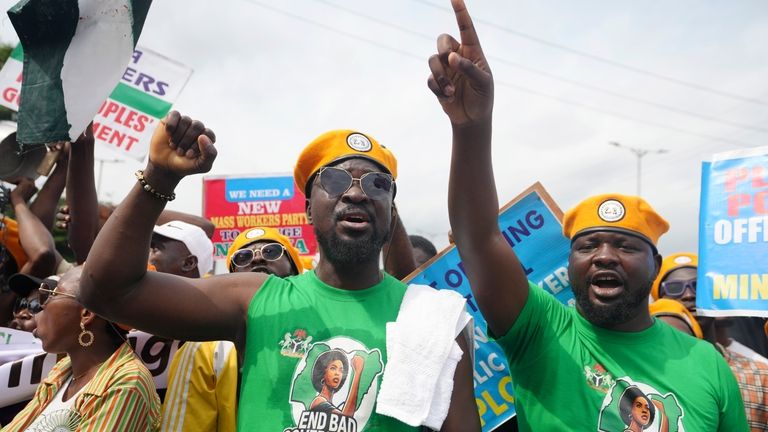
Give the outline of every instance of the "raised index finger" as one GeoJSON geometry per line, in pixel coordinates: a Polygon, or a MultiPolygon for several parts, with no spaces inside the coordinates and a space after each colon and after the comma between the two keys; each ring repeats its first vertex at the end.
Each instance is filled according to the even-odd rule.
{"type": "Polygon", "coordinates": [[[473,24],[472,20],[464,3],[464,0],[451,0],[451,3],[454,10],[458,26],[459,25],[461,45],[468,46],[479,45],[479,40],[473,24]]]}

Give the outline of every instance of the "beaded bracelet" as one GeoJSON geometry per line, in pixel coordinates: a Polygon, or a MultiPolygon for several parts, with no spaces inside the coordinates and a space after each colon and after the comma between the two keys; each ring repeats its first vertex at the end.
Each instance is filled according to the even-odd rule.
{"type": "Polygon", "coordinates": [[[156,198],[166,201],[172,201],[177,197],[172,191],[170,195],[166,195],[158,191],[148,184],[144,176],[144,170],[137,170],[135,175],[141,186],[143,190],[145,190],[156,198]]]}

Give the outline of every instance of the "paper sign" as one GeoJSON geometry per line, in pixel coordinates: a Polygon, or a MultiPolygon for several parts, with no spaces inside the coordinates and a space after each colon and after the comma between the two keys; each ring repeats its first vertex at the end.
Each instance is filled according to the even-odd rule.
{"type": "MultiPolygon", "coordinates": [[[[168,113],[192,74],[191,69],[143,47],[137,47],[119,82],[106,101],[101,104],[94,119],[94,134],[96,142],[134,159],[141,160],[147,155],[151,138],[158,121],[168,113]]],[[[0,72],[0,104],[18,112],[22,77],[22,66],[23,54],[21,45],[17,45],[0,72]]]]}
{"type": "Polygon", "coordinates": [[[753,316],[768,317],[768,147],[764,147],[714,155],[712,162],[703,162],[700,212],[699,261],[697,283],[697,313],[706,316],[753,316]]]}
{"type": "Polygon", "coordinates": [[[289,239],[302,256],[312,256],[318,251],[314,231],[306,216],[304,194],[296,188],[292,176],[287,174],[267,176],[252,175],[248,176],[206,176],[203,181],[203,216],[213,222],[216,227],[212,240],[214,244],[214,259],[221,260],[225,259],[231,243],[240,233],[249,228],[261,226],[276,228],[289,239]]]}
{"type": "MultiPolygon", "coordinates": [[[[574,300],[567,274],[567,265],[570,241],[562,235],[562,212],[540,184],[536,183],[501,209],[498,220],[502,234],[521,262],[528,278],[553,295],[563,304],[573,304],[574,300]]],[[[474,374],[475,394],[484,432],[491,431],[515,415],[513,388],[507,361],[500,346],[488,338],[485,320],[477,308],[457,250],[454,245],[449,247],[415,271],[413,275],[406,278],[405,282],[428,285],[440,289],[454,289],[467,299],[468,310],[475,319],[475,367],[474,374]]]]}

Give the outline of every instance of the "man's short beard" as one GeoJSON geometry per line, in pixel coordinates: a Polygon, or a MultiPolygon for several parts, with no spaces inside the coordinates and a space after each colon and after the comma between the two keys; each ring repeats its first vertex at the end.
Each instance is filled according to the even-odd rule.
{"type": "Polygon", "coordinates": [[[380,237],[374,228],[372,234],[363,236],[349,240],[343,240],[337,235],[331,235],[326,237],[315,228],[315,233],[319,246],[323,253],[323,258],[340,267],[351,267],[372,261],[378,261],[380,253],[389,236],[386,234],[380,237]]]}
{"type": "Polygon", "coordinates": [[[584,317],[593,324],[605,328],[611,328],[635,318],[641,307],[647,307],[650,290],[650,282],[648,286],[629,293],[617,304],[607,305],[596,305],[590,302],[589,297],[589,286],[579,289],[572,287],[576,303],[584,317]]]}

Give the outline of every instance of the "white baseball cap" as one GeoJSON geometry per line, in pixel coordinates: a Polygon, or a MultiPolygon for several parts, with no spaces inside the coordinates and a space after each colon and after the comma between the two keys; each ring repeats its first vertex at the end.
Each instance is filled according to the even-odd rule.
{"type": "Polygon", "coordinates": [[[176,220],[154,227],[154,233],[184,243],[191,254],[197,257],[199,275],[201,277],[212,269],[213,261],[213,245],[211,241],[200,227],[181,221],[176,220]]]}

